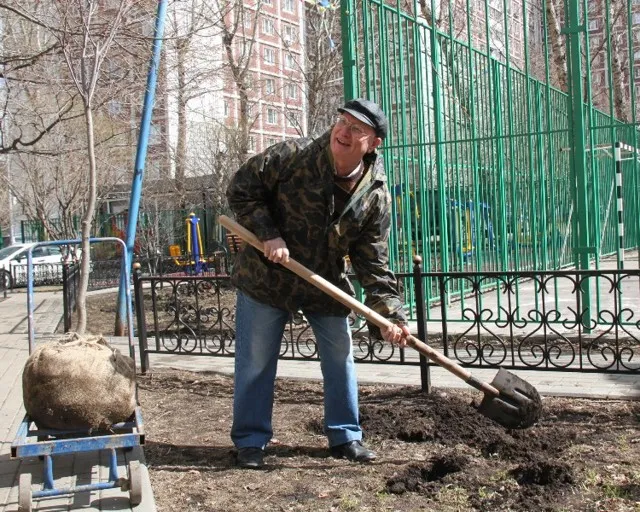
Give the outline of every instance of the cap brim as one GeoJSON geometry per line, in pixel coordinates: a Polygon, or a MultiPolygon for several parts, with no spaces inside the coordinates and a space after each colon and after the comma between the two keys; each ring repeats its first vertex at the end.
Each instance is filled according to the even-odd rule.
{"type": "Polygon", "coordinates": [[[365,116],[361,113],[351,109],[346,109],[341,107],[341,108],[336,109],[339,110],[337,111],[342,113],[346,112],[362,122],[375,129],[375,125],[365,116]]]}

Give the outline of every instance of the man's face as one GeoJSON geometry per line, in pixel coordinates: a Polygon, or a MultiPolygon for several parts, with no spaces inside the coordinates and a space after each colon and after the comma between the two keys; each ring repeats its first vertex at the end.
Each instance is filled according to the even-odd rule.
{"type": "Polygon", "coordinates": [[[330,146],[334,159],[349,162],[359,162],[365,154],[374,151],[382,142],[381,138],[377,137],[373,128],[359,120],[350,114],[345,112],[336,116],[336,121],[332,130],[330,140],[330,146]]]}

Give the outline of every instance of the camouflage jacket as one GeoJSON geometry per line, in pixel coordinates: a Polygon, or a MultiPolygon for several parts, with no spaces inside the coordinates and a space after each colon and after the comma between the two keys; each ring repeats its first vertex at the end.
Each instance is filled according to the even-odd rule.
{"type": "MultiPolygon", "coordinates": [[[[353,296],[355,292],[346,276],[346,255],[357,277],[365,292],[365,305],[391,320],[404,321],[403,305],[398,293],[396,278],[389,268],[387,243],[389,234],[391,199],[387,188],[382,159],[374,154],[364,157],[368,170],[339,217],[332,221],[334,210],[334,166],[329,147],[329,132],[316,139],[304,138],[280,143],[255,156],[242,166],[233,177],[227,190],[227,199],[237,221],[263,241],[279,237],[284,239],[292,257],[305,266],[353,296]]],[[[303,311],[340,316],[350,313],[346,307],[280,265],[270,262],[252,246],[245,244],[245,248],[239,253],[233,267],[232,282],[245,293],[259,301],[290,312],[303,311]]]]}

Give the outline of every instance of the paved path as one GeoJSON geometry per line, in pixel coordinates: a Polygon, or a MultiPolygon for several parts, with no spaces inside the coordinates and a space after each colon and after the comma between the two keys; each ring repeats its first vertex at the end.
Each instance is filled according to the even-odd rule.
{"type": "MultiPolygon", "coordinates": [[[[42,482],[42,463],[38,460],[10,460],[9,453],[16,430],[24,415],[21,394],[21,373],[28,354],[26,311],[26,297],[24,293],[14,293],[0,303],[0,512],[13,512],[17,510],[17,482],[19,474],[27,471],[33,474],[34,484],[42,482]]],[[[640,399],[640,375],[611,375],[532,371],[515,371],[522,377],[535,386],[543,396],[564,396],[605,398],[640,399]]],[[[118,489],[100,492],[76,494],[69,497],[34,501],[34,510],[46,510],[52,512],[74,510],[104,510],[131,511],[127,494],[118,489]]],[[[59,458],[54,467],[56,483],[82,484],[97,481],[99,476],[104,480],[106,460],[92,453],[59,458]]],[[[233,370],[233,358],[197,357],[151,354],[151,370],[162,368],[176,368],[194,371],[214,371],[232,374],[233,370]]],[[[420,385],[420,371],[418,367],[390,365],[361,364],[357,367],[360,382],[420,385]]],[[[62,297],[60,292],[37,292],[35,303],[36,343],[51,336],[60,321],[62,312],[62,297]]],[[[279,361],[278,377],[319,379],[321,375],[318,362],[279,361]]],[[[142,449],[137,449],[126,456],[143,462],[144,478],[143,501],[134,511],[156,511],[142,449]]],[[[432,385],[437,387],[466,388],[466,384],[442,368],[434,367],[430,369],[432,385]]],[[[496,370],[476,370],[473,374],[486,381],[492,380],[496,370]]],[[[112,343],[128,355],[127,338],[111,338],[112,343]]],[[[124,475],[127,460],[119,459],[119,471],[124,475]]]]}

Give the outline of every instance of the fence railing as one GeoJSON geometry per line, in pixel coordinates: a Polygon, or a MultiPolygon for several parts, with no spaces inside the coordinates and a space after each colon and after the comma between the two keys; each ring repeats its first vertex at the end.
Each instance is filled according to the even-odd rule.
{"type": "MultiPolygon", "coordinates": [[[[502,367],[511,369],[621,373],[640,372],[640,270],[590,271],[427,273],[416,262],[413,273],[398,275],[405,282],[412,282],[418,313],[418,332],[429,344],[465,367],[502,367]],[[422,290],[433,284],[440,290],[440,301],[428,307],[422,290]],[[453,300],[447,292],[458,281],[465,281],[467,293],[453,300]],[[582,297],[587,289],[601,293],[604,300],[595,303],[583,302],[582,297]]],[[[233,356],[235,336],[235,291],[227,276],[193,276],[163,277],[142,275],[139,270],[134,273],[136,312],[142,371],[149,369],[149,354],[164,354],[204,356],[233,356]]],[[[416,352],[402,349],[371,337],[364,318],[352,315],[350,319],[353,337],[354,357],[357,362],[427,366],[416,352]]],[[[283,336],[280,359],[315,360],[319,358],[315,338],[302,313],[293,315],[283,336]]]]}
{"type": "MultiPolygon", "coordinates": [[[[63,270],[63,263],[39,263],[33,265],[33,279],[35,285],[48,285],[59,284],[62,282],[63,270]]],[[[10,289],[27,286],[27,264],[12,265],[10,270],[3,271],[3,280],[7,288],[10,289]]]]}

